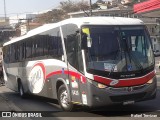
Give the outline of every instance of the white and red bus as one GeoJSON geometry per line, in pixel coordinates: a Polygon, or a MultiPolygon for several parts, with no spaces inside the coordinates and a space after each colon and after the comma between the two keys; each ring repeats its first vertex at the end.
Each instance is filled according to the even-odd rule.
{"type": "Polygon", "coordinates": [[[140,101],[152,99],[156,97],[156,77],[154,69],[155,63],[153,52],[152,50],[150,37],[144,24],[141,20],[129,18],[111,17],[86,17],[82,18],[71,18],[57,23],[45,25],[30,31],[25,35],[6,42],[3,46],[3,59],[4,79],[7,87],[15,91],[19,91],[22,98],[27,94],[33,94],[50,98],[57,99],[63,110],[70,111],[74,109],[76,103],[83,106],[96,107],[117,103],[124,104],[129,104],[140,101]]]}

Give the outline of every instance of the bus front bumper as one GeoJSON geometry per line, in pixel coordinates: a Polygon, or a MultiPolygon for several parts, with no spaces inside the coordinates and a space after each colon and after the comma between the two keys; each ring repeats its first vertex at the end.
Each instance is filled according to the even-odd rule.
{"type": "Polygon", "coordinates": [[[127,104],[131,104],[136,102],[148,100],[153,99],[156,97],[157,84],[157,80],[155,76],[153,82],[154,83],[141,85],[137,86],[127,87],[116,88],[110,87],[102,89],[97,88],[97,87],[92,84],[88,82],[89,89],[88,96],[88,106],[93,107],[98,107],[110,105],[115,104],[122,104],[126,105],[127,104]]]}

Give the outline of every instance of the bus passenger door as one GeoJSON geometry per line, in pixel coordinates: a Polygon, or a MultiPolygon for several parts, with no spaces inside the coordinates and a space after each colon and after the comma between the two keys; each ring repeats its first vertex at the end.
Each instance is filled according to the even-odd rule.
{"type": "Polygon", "coordinates": [[[66,49],[67,54],[68,66],[69,75],[68,75],[70,83],[70,88],[71,100],[74,102],[79,103],[81,102],[80,91],[80,87],[79,80],[80,82],[79,71],[79,70],[78,54],[79,54],[77,47],[77,36],[76,34],[74,35],[75,34],[68,36],[67,39],[66,43],[66,47],[67,51],[66,49]]]}
{"type": "Polygon", "coordinates": [[[82,63],[82,59],[81,50],[79,49],[80,43],[80,32],[77,26],[78,25],[72,24],[66,24],[68,25],[63,25],[62,28],[64,42],[66,53],[67,61],[66,61],[68,68],[68,74],[69,86],[68,84],[71,100],[72,102],[81,103],[82,103],[81,101],[80,78],[80,68],[81,68],[79,63],[83,64],[82,63]]]}

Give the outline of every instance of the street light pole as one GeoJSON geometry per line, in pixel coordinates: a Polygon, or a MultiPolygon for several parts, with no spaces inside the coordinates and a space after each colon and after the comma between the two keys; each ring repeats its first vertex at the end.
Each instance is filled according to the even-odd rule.
{"type": "Polygon", "coordinates": [[[4,10],[5,20],[6,22],[6,4],[5,0],[4,1],[4,10]]]}

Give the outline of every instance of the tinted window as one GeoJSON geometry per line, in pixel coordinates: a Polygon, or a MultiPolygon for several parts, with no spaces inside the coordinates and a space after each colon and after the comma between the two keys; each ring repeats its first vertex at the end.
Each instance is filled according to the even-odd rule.
{"type": "Polygon", "coordinates": [[[67,59],[70,64],[74,67],[78,69],[78,34],[77,30],[78,32],[78,27],[76,25],[72,24],[70,24],[62,26],[63,35],[65,44],[66,51],[67,55],[67,59]]]}
{"type": "Polygon", "coordinates": [[[53,29],[38,35],[36,35],[15,43],[5,47],[4,52],[5,52],[4,57],[5,61],[8,62],[16,62],[25,60],[29,58],[32,58],[32,60],[43,59],[48,58],[52,58],[59,59],[61,60],[63,52],[62,43],[59,30],[60,30],[59,28],[55,28],[53,29]]]}
{"type": "Polygon", "coordinates": [[[43,37],[45,42],[44,45],[44,54],[57,59],[61,59],[63,53],[62,42],[61,40],[59,28],[54,28],[56,29],[53,29],[49,31],[45,32],[41,34],[43,37]]]}

